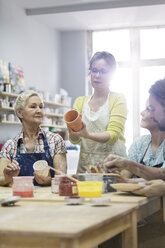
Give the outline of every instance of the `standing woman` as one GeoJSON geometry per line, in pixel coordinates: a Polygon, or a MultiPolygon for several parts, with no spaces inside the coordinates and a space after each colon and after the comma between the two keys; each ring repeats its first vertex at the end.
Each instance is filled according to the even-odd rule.
{"type": "Polygon", "coordinates": [[[116,63],[115,59],[113,55],[104,51],[95,53],[90,62],[89,71],[92,86],[94,91],[92,95],[79,97],[75,100],[74,107],[82,116],[83,123],[83,127],[79,132],[74,132],[72,129],[68,128],[70,141],[74,144],[81,142],[81,148],[78,167],[77,173],[81,173],[86,172],[91,165],[97,166],[99,165],[103,170],[103,162],[109,153],[116,154],[123,156],[126,156],[126,151],[124,143],[125,142],[124,135],[124,127],[126,119],[127,113],[126,101],[123,95],[110,91],[110,84],[116,68],[116,63]]]}
{"type": "Polygon", "coordinates": [[[29,90],[22,93],[17,97],[14,108],[16,114],[20,120],[22,125],[22,129],[20,133],[14,138],[7,141],[4,145],[0,153],[0,166],[1,176],[0,185],[6,185],[12,182],[12,176],[33,176],[33,172],[35,177],[34,184],[37,185],[50,185],[51,182],[52,170],[47,177],[38,175],[34,173],[33,168],[33,163],[39,160],[46,160],[49,166],[55,167],[57,169],[66,172],[66,154],[64,142],[60,135],[49,132],[45,132],[40,126],[42,124],[44,116],[44,104],[38,93],[34,91],[29,90]]]}

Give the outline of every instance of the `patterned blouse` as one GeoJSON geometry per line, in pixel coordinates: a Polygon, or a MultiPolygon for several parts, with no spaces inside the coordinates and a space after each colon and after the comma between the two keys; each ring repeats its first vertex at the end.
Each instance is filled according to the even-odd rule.
{"type": "MultiPolygon", "coordinates": [[[[44,131],[43,129],[39,127],[37,139],[36,137],[35,152],[36,153],[42,153],[46,152],[44,150],[43,136],[45,135],[46,136],[49,147],[50,155],[51,153],[52,158],[56,155],[62,153],[66,153],[64,140],[62,138],[59,134],[56,134],[48,131],[44,131]]],[[[2,148],[1,152],[0,153],[0,158],[7,158],[11,160],[15,158],[16,156],[17,150],[17,146],[19,139],[20,141],[20,152],[22,153],[26,153],[26,149],[24,144],[23,141],[23,130],[21,130],[21,132],[14,138],[7,141],[2,148]]]]}
{"type": "Polygon", "coordinates": [[[151,135],[143,135],[145,136],[138,137],[131,146],[129,150],[128,151],[128,158],[137,162],[142,163],[142,161],[145,165],[152,166],[157,165],[161,163],[163,163],[162,169],[163,168],[165,168],[165,140],[163,141],[156,152],[152,152],[151,141],[151,135]]]}

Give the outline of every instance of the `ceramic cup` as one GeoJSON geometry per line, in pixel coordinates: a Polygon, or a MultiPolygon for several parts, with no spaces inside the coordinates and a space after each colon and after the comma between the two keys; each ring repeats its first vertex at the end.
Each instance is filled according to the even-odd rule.
{"type": "Polygon", "coordinates": [[[46,176],[44,177],[48,176],[49,170],[48,164],[47,161],[43,160],[39,160],[37,161],[33,164],[33,168],[35,172],[36,173],[40,176],[46,176]]]}
{"type": "Polygon", "coordinates": [[[82,126],[82,121],[81,117],[78,112],[79,111],[73,110],[69,110],[71,111],[66,112],[64,116],[64,120],[68,127],[70,127],[72,130],[77,131],[81,130],[81,129],[83,125],[82,126]]]}

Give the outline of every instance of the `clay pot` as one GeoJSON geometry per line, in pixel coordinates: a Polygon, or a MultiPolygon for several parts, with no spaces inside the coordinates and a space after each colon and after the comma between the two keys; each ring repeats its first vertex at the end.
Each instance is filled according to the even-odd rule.
{"type": "Polygon", "coordinates": [[[83,125],[82,122],[81,116],[79,115],[78,111],[74,110],[69,110],[71,111],[66,112],[64,116],[64,121],[66,122],[67,126],[71,128],[72,130],[77,131],[81,130],[83,125]]]}

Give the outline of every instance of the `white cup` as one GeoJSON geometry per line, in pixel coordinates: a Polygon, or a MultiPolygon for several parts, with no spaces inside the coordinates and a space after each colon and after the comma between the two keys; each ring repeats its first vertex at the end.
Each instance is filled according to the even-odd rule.
{"type": "Polygon", "coordinates": [[[35,172],[36,173],[40,176],[44,176],[47,177],[49,173],[49,170],[51,169],[49,169],[47,161],[43,160],[39,160],[37,161],[33,164],[33,168],[35,172]]]}

